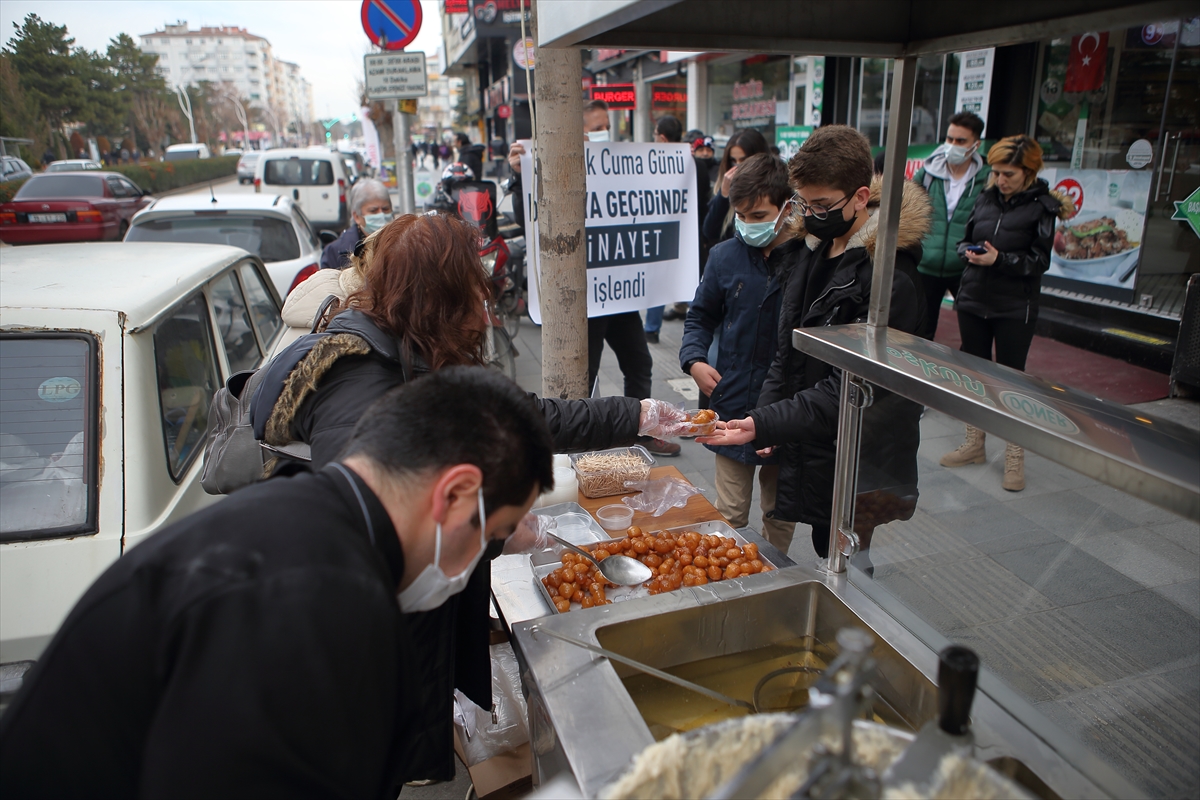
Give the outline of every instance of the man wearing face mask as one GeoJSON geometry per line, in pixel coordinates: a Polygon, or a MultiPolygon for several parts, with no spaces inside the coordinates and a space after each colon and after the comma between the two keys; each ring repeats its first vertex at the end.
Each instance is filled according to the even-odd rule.
{"type": "Polygon", "coordinates": [[[960,112],[950,118],[945,141],[925,162],[913,177],[913,182],[924,187],[928,193],[933,210],[930,232],[922,244],[923,254],[919,267],[928,313],[922,336],[933,340],[937,328],[941,303],[947,292],[957,299],[964,266],[957,252],[957,243],[964,238],[965,229],[978,197],[987,185],[990,169],[979,153],[984,124],[980,117],[970,112],[960,112]]]}
{"type": "Polygon", "coordinates": [[[351,191],[350,200],[352,223],[336,240],[325,247],[321,259],[321,269],[345,269],[356,245],[364,238],[380,229],[394,218],[392,203],[386,186],[376,179],[362,179],[355,184],[351,191]]]}
{"type": "Polygon", "coordinates": [[[553,485],[551,437],[541,414],[517,385],[482,367],[444,369],[386,394],[359,422],[339,460],[320,470],[256,484],[166,529],[115,562],[80,599],[0,721],[0,791],[7,797],[161,796],[206,798],[235,796],[395,798],[400,784],[429,770],[422,758],[450,737],[449,720],[432,719],[428,675],[437,665],[423,663],[415,646],[421,615],[461,590],[489,544],[509,537],[538,494],[553,485]]]}
{"type": "MultiPolygon", "coordinates": [[[[772,154],[758,154],[745,160],[730,183],[729,198],[735,213],[735,237],[713,247],[707,267],[686,317],[679,356],[682,369],[691,375],[721,419],[741,419],[758,404],[760,389],[775,356],[781,296],[786,270],[800,245],[787,222],[794,206],[786,165],[772,154]],[[718,329],[722,332],[715,363],[709,364],[708,352],[718,329]]],[[[776,458],[758,456],[751,444],[709,447],[715,454],[716,507],[734,527],[747,526],[757,470],[765,537],[782,552],[788,552],[795,524],[767,517],[774,508],[779,468],[776,458]]]]}
{"type": "MultiPolygon", "coordinates": [[[[698,439],[703,444],[724,446],[753,444],[760,455],[777,454],[780,465],[774,519],[810,524],[815,553],[828,556],[835,448],[841,376],[840,371],[792,347],[792,329],[865,322],[869,308],[882,182],[874,177],[869,143],[861,133],[847,126],[831,125],[818,128],[789,163],[790,186],[795,190],[794,234],[803,240],[791,265],[781,305],[776,354],[755,407],[745,418],[719,423],[715,435],[698,439]]],[[[928,197],[916,186],[906,182],[901,206],[889,326],[912,334],[924,324],[925,307],[916,268],[930,215],[928,197]]],[[[875,414],[881,436],[875,441],[863,431],[862,464],[900,485],[916,484],[916,455],[921,407],[876,388],[873,409],[886,408],[887,419],[875,414]]]]}

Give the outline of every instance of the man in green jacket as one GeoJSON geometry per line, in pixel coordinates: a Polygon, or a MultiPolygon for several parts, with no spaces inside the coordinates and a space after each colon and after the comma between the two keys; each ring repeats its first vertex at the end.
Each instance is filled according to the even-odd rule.
{"type": "Polygon", "coordinates": [[[990,169],[979,152],[985,122],[972,112],[960,112],[950,118],[945,141],[924,163],[914,176],[913,181],[923,186],[928,193],[933,209],[930,234],[922,241],[923,255],[918,268],[926,298],[926,328],[920,334],[931,341],[936,333],[941,303],[947,291],[957,297],[964,265],[956,251],[957,244],[962,238],[977,197],[986,186],[990,169]]]}

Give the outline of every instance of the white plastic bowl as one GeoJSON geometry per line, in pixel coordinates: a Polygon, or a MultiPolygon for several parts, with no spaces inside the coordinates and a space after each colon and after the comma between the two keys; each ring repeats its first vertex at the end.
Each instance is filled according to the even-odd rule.
{"type": "Polygon", "coordinates": [[[632,509],[622,504],[611,504],[599,508],[596,512],[596,516],[601,526],[608,531],[623,531],[628,529],[632,523],[633,513],[632,509]]]}

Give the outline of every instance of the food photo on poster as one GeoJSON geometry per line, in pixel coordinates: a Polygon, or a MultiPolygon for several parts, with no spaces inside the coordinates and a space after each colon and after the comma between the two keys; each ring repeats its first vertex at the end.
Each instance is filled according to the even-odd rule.
{"type": "MultiPolygon", "coordinates": [[[[597,317],[645,309],[693,298],[698,281],[698,213],[696,193],[695,162],[686,143],[585,143],[586,200],[585,211],[588,317],[597,317]]],[[[536,241],[537,221],[536,178],[525,183],[526,232],[536,241]]],[[[540,280],[529,280],[530,318],[541,323],[540,280]]],[[[523,141],[522,175],[534,175],[531,141],[523,141]]],[[[541,269],[534,252],[534,269],[541,269]]]]}
{"type": "Polygon", "coordinates": [[[1058,222],[1047,276],[1087,284],[1110,286],[1133,291],[1141,254],[1141,247],[1152,175],[1149,171],[1050,168],[1042,171],[1041,175],[1052,189],[1070,197],[1076,209],[1074,216],[1058,222]]]}

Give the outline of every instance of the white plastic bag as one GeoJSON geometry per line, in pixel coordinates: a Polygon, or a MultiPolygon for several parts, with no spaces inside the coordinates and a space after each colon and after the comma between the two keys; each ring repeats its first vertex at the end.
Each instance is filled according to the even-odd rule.
{"type": "Polygon", "coordinates": [[[511,645],[504,643],[491,646],[493,710],[482,709],[456,689],[454,693],[454,724],[463,731],[463,749],[467,767],[472,766],[498,755],[512,750],[529,741],[527,706],[521,690],[518,664],[511,645]]]}
{"type": "Polygon", "coordinates": [[[651,512],[653,516],[659,517],[672,507],[684,507],[692,495],[701,494],[703,490],[677,478],[671,477],[664,477],[646,481],[625,481],[626,488],[642,493],[622,498],[622,503],[637,512],[651,512]]]}

